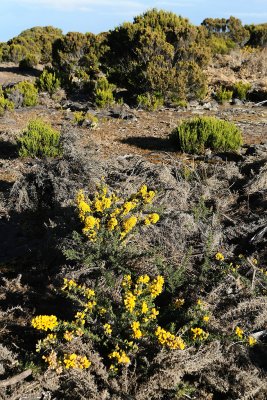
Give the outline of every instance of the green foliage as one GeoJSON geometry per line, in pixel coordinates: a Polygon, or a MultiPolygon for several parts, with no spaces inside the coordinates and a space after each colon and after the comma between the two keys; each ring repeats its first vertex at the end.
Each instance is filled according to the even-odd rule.
{"type": "Polygon", "coordinates": [[[140,107],[146,110],[153,111],[157,110],[157,109],[163,105],[164,101],[162,97],[161,96],[157,96],[149,93],[144,93],[146,94],[138,95],[137,97],[137,101],[138,107],[140,107]]]}
{"type": "Polygon", "coordinates": [[[251,84],[242,82],[243,81],[240,81],[235,83],[233,89],[234,97],[238,98],[241,100],[245,100],[247,96],[248,91],[251,89],[251,84]]]}
{"type": "Polygon", "coordinates": [[[130,97],[136,99],[136,95],[142,95],[146,92],[153,96],[156,92],[166,101],[174,95],[182,98],[202,97],[204,76],[202,69],[208,63],[210,56],[210,50],[206,42],[206,30],[202,27],[195,27],[188,22],[188,20],[169,12],[153,9],[135,18],[133,23],[126,23],[107,34],[107,44],[109,48],[104,57],[103,64],[107,70],[110,81],[114,82],[117,86],[126,88],[130,97]]]}
{"type": "Polygon", "coordinates": [[[248,45],[256,47],[266,47],[267,43],[267,23],[263,23],[265,24],[254,25],[250,25],[246,26],[246,27],[250,33],[250,38],[248,44],[248,45]]]}
{"type": "Polygon", "coordinates": [[[74,124],[82,126],[85,121],[87,121],[91,128],[96,128],[98,124],[98,118],[94,115],[93,114],[88,112],[77,111],[73,113],[74,117],[74,124]]]}
{"type": "Polygon", "coordinates": [[[60,88],[60,79],[57,77],[55,72],[50,72],[49,69],[44,69],[42,73],[38,79],[37,78],[36,84],[40,91],[45,91],[52,95],[60,88]]]}
{"type": "Polygon", "coordinates": [[[209,148],[216,151],[237,150],[242,143],[242,138],[241,131],[232,123],[212,117],[197,117],[189,120],[185,120],[176,128],[174,130],[171,135],[171,139],[180,151],[191,153],[204,153],[205,149],[209,148]]]}
{"type": "Polygon", "coordinates": [[[201,25],[203,25],[208,31],[211,36],[215,35],[217,37],[221,37],[226,39],[229,39],[237,45],[244,45],[249,39],[249,32],[246,28],[242,26],[242,21],[232,16],[230,16],[229,19],[221,18],[207,18],[203,21],[201,25]]]}
{"type": "Polygon", "coordinates": [[[112,84],[110,84],[106,78],[107,77],[102,77],[97,80],[95,85],[94,96],[94,100],[97,107],[102,108],[107,107],[113,104],[114,103],[114,99],[113,92],[114,91],[116,86],[112,84]]]}
{"type": "Polygon", "coordinates": [[[19,147],[19,156],[24,157],[55,157],[60,156],[62,152],[60,144],[60,133],[52,128],[49,124],[46,123],[41,120],[31,120],[28,125],[27,128],[19,139],[18,141],[19,147]]]}
{"type": "Polygon", "coordinates": [[[14,108],[14,104],[13,102],[9,100],[4,98],[1,94],[1,92],[2,88],[1,87],[0,94],[0,116],[2,116],[4,114],[5,110],[13,110],[14,108]]]}
{"type": "Polygon", "coordinates": [[[221,86],[221,88],[220,86],[216,92],[216,96],[215,94],[216,99],[219,103],[223,104],[232,100],[233,92],[226,89],[221,86]]]}
{"type": "Polygon", "coordinates": [[[12,61],[18,63],[29,56],[34,57],[37,61],[36,63],[40,62],[44,64],[52,62],[52,46],[53,42],[62,36],[62,31],[58,29],[51,26],[45,27],[34,27],[21,32],[21,34],[7,42],[8,46],[5,57],[6,61],[12,61]]]}
{"type": "Polygon", "coordinates": [[[19,91],[23,96],[23,103],[22,105],[26,107],[29,106],[33,106],[37,105],[38,101],[38,91],[34,84],[28,81],[22,81],[15,85],[14,86],[13,88],[8,90],[9,93],[16,92],[14,91],[19,91]]]}
{"type": "Polygon", "coordinates": [[[24,69],[30,69],[37,65],[38,64],[38,60],[36,56],[33,54],[29,54],[19,62],[19,68],[23,70],[24,69]]]}
{"type": "Polygon", "coordinates": [[[209,44],[211,48],[212,54],[216,55],[217,54],[229,54],[229,53],[236,45],[231,39],[220,36],[214,35],[212,35],[209,40],[209,44]]]}

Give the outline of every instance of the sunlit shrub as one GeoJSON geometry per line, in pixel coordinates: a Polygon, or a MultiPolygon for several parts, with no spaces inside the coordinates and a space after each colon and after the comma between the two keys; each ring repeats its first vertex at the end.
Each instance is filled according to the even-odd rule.
{"type": "Polygon", "coordinates": [[[234,97],[238,98],[241,100],[245,100],[247,96],[248,91],[251,89],[251,84],[242,82],[243,81],[240,81],[235,83],[233,89],[234,97]]]}
{"type": "Polygon", "coordinates": [[[51,95],[53,95],[60,87],[60,81],[54,72],[50,72],[49,70],[45,69],[44,70],[38,79],[37,78],[36,84],[40,91],[47,92],[51,95]]]}
{"type": "Polygon", "coordinates": [[[52,128],[49,124],[46,123],[41,120],[31,120],[28,125],[26,129],[21,136],[18,141],[19,147],[19,156],[24,157],[56,157],[61,155],[62,153],[60,145],[60,133],[52,128]]]}
{"type": "Polygon", "coordinates": [[[192,119],[182,121],[178,127],[174,129],[171,135],[171,139],[178,149],[184,152],[193,153],[204,153],[205,149],[209,148],[216,151],[238,150],[242,143],[242,135],[240,130],[232,123],[212,117],[197,117],[192,119]]]}
{"type": "Polygon", "coordinates": [[[216,92],[216,99],[219,103],[223,104],[232,100],[233,92],[233,91],[226,90],[225,88],[221,87],[220,86],[216,92]]]}
{"type": "Polygon", "coordinates": [[[22,105],[26,107],[29,106],[33,106],[37,105],[38,101],[38,91],[34,84],[28,81],[22,81],[15,85],[14,86],[13,88],[8,90],[9,94],[10,93],[17,91],[22,94],[23,98],[23,102],[22,105]]]}
{"type": "Polygon", "coordinates": [[[158,96],[148,93],[140,95],[137,96],[137,106],[149,111],[154,111],[156,110],[164,104],[164,99],[160,96],[158,96]]]}
{"type": "Polygon", "coordinates": [[[13,110],[14,108],[14,103],[11,101],[7,99],[6,100],[3,96],[2,97],[0,92],[0,94],[0,116],[2,116],[4,114],[5,110],[13,110]]]}
{"type": "Polygon", "coordinates": [[[102,78],[98,79],[96,83],[94,95],[95,99],[95,103],[97,107],[102,108],[107,107],[113,104],[115,100],[114,99],[113,92],[115,89],[115,85],[110,84],[106,78],[102,77],[102,78]]]}

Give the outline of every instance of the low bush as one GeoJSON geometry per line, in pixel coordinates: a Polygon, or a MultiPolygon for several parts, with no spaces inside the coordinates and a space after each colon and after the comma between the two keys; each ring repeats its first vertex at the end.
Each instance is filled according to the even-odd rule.
{"type": "Polygon", "coordinates": [[[137,101],[138,107],[140,107],[146,110],[150,111],[154,111],[164,104],[164,100],[161,96],[157,96],[149,93],[145,93],[137,96],[137,101]]]}
{"type": "Polygon", "coordinates": [[[98,118],[94,115],[93,114],[88,112],[77,111],[73,113],[74,118],[73,122],[76,126],[77,125],[81,126],[85,124],[88,127],[92,128],[96,128],[98,124],[98,118]]]}
{"type": "Polygon", "coordinates": [[[233,91],[226,90],[225,88],[221,87],[217,90],[216,95],[216,97],[215,95],[217,101],[222,104],[225,104],[223,103],[231,101],[233,95],[233,91]]]}
{"type": "Polygon", "coordinates": [[[14,103],[11,101],[1,96],[1,93],[0,96],[0,116],[2,116],[4,114],[5,110],[13,110],[14,108],[14,103]]]}
{"type": "Polygon", "coordinates": [[[242,143],[242,135],[240,130],[232,123],[218,119],[214,117],[197,117],[192,119],[183,121],[178,127],[174,129],[170,137],[180,151],[191,153],[204,153],[205,149],[209,148],[216,151],[237,150],[242,143]]]}
{"type": "Polygon", "coordinates": [[[60,156],[62,152],[60,144],[60,133],[52,128],[49,124],[47,124],[41,120],[31,120],[28,125],[27,128],[19,139],[18,141],[19,147],[19,156],[24,157],[55,157],[60,156]]]}
{"type": "Polygon", "coordinates": [[[94,94],[94,100],[97,107],[102,108],[107,107],[113,104],[115,100],[114,99],[113,92],[115,89],[115,85],[109,83],[107,79],[105,77],[101,77],[103,78],[98,79],[96,83],[94,94]]]}
{"type": "Polygon", "coordinates": [[[236,82],[233,88],[234,97],[235,97],[241,100],[245,100],[247,96],[248,91],[251,89],[251,84],[242,82],[243,81],[238,81],[240,82],[236,82]]]}
{"type": "Polygon", "coordinates": [[[33,106],[37,105],[38,101],[38,91],[37,89],[33,83],[28,81],[22,81],[17,84],[12,88],[7,91],[7,92],[11,94],[17,91],[23,96],[23,99],[22,106],[28,107],[26,106],[33,106]]]}
{"type": "Polygon", "coordinates": [[[38,59],[36,55],[32,54],[29,54],[19,62],[19,68],[23,70],[24,69],[30,69],[34,67],[38,64],[38,59]]]}
{"type": "Polygon", "coordinates": [[[47,92],[51,95],[53,95],[60,87],[60,80],[56,75],[54,72],[50,72],[48,69],[44,69],[44,70],[38,79],[37,78],[36,84],[40,91],[47,92]]]}

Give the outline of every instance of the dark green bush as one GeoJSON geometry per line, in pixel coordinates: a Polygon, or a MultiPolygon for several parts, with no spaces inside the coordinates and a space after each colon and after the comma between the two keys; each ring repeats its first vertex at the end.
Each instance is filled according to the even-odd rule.
{"type": "Polygon", "coordinates": [[[245,100],[247,96],[248,91],[251,89],[251,84],[242,82],[243,81],[240,81],[235,83],[233,89],[234,97],[238,98],[241,100],[245,100]]]}
{"type": "Polygon", "coordinates": [[[24,69],[30,69],[34,67],[38,64],[38,59],[36,55],[32,54],[29,54],[19,62],[19,68],[23,70],[24,69]]]}
{"type": "Polygon", "coordinates": [[[9,94],[16,91],[20,92],[23,96],[23,101],[22,105],[26,107],[29,106],[33,106],[37,105],[38,101],[38,91],[34,84],[32,82],[26,81],[22,81],[15,85],[14,86],[13,88],[8,90],[9,94]]]}
{"type": "Polygon", "coordinates": [[[197,117],[189,120],[185,120],[176,128],[173,131],[170,138],[180,151],[191,153],[199,154],[204,153],[207,148],[217,151],[237,150],[242,143],[242,135],[240,130],[232,123],[212,117],[197,117]]]}
{"type": "Polygon", "coordinates": [[[51,72],[47,69],[44,69],[42,73],[38,79],[37,78],[36,84],[40,91],[48,92],[51,96],[52,95],[60,88],[60,81],[58,77],[56,76],[55,72],[51,72]]]}
{"type": "Polygon", "coordinates": [[[18,141],[19,147],[19,156],[24,157],[56,157],[62,155],[62,150],[60,144],[60,133],[52,128],[50,125],[41,120],[31,120],[28,125],[27,128],[19,139],[18,141]]]}
{"type": "Polygon", "coordinates": [[[234,91],[230,91],[222,87],[219,87],[216,93],[216,99],[219,103],[223,104],[232,100],[233,92],[234,91]]]}

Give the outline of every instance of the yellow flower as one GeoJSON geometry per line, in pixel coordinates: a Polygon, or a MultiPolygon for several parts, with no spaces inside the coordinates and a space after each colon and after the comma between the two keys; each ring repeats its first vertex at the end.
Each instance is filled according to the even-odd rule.
{"type": "Polygon", "coordinates": [[[209,335],[210,334],[206,332],[201,328],[195,327],[197,328],[191,328],[191,332],[193,333],[193,340],[203,340],[207,339],[207,338],[209,335]]]}
{"type": "Polygon", "coordinates": [[[125,234],[127,234],[129,232],[136,226],[137,222],[137,217],[133,216],[130,217],[124,221],[123,220],[122,226],[125,234]]]}
{"type": "Polygon", "coordinates": [[[142,305],[142,309],[141,310],[142,314],[146,314],[147,313],[149,309],[147,304],[146,301],[143,301],[142,305]]]}
{"type": "Polygon", "coordinates": [[[136,296],[134,296],[131,292],[127,292],[125,297],[124,302],[126,309],[131,313],[132,313],[135,307],[136,303],[136,296]]]}
{"type": "Polygon", "coordinates": [[[107,310],[103,307],[99,309],[99,314],[102,315],[106,314],[107,312],[107,310]]]}
{"type": "Polygon", "coordinates": [[[126,215],[137,206],[137,202],[135,201],[126,201],[122,206],[123,211],[122,214],[122,215],[126,215]]]}
{"type": "Polygon", "coordinates": [[[85,225],[84,230],[90,230],[94,228],[97,223],[97,222],[96,218],[92,216],[87,216],[89,217],[85,217],[85,222],[84,220],[85,225]]]}
{"type": "Polygon", "coordinates": [[[204,322],[208,322],[210,319],[211,318],[207,315],[205,315],[204,317],[203,315],[203,320],[204,322]]]}
{"type": "Polygon", "coordinates": [[[87,358],[86,356],[80,356],[74,353],[67,355],[65,353],[63,361],[66,369],[74,368],[79,369],[85,369],[90,367],[91,363],[87,358]]]}
{"type": "Polygon", "coordinates": [[[244,332],[242,329],[237,326],[235,330],[235,334],[241,339],[243,338],[244,332]]]}
{"type": "Polygon", "coordinates": [[[250,336],[248,338],[248,342],[249,346],[254,346],[257,342],[257,341],[254,337],[250,336]]]}
{"type": "Polygon", "coordinates": [[[158,221],[160,217],[159,216],[157,213],[152,213],[154,214],[150,214],[145,218],[144,223],[145,225],[156,224],[158,221]]]}
{"type": "Polygon", "coordinates": [[[111,325],[107,323],[103,325],[104,330],[105,334],[110,335],[111,335],[112,331],[111,325]]]}
{"type": "Polygon", "coordinates": [[[73,341],[72,340],[74,337],[73,332],[67,331],[66,331],[63,336],[65,339],[65,340],[69,341],[73,341]]]}
{"type": "Polygon", "coordinates": [[[50,354],[46,356],[42,356],[42,359],[48,364],[48,368],[52,370],[54,370],[58,373],[60,373],[62,372],[62,368],[60,364],[60,360],[59,362],[57,358],[57,354],[53,349],[50,354]]]}
{"type": "Polygon", "coordinates": [[[218,261],[224,261],[224,259],[225,259],[223,254],[219,252],[217,254],[216,252],[215,259],[218,261]]]}
{"type": "Polygon", "coordinates": [[[134,338],[138,339],[142,337],[142,333],[140,329],[140,323],[138,321],[134,321],[131,325],[132,331],[133,329],[133,334],[134,338]]]}
{"type": "Polygon", "coordinates": [[[138,276],[137,283],[145,284],[148,284],[150,280],[150,277],[147,275],[143,275],[139,277],[138,276]]]}
{"type": "Polygon", "coordinates": [[[107,226],[109,231],[113,231],[118,224],[118,222],[116,218],[114,217],[113,217],[107,222],[107,226]]]}
{"type": "Polygon", "coordinates": [[[130,363],[130,359],[124,351],[120,349],[117,350],[119,351],[114,351],[108,355],[111,360],[112,358],[116,359],[117,363],[122,364],[128,364],[130,363]]]}
{"type": "Polygon", "coordinates": [[[158,309],[157,311],[156,308],[152,308],[151,311],[150,319],[156,319],[156,318],[159,313],[158,309]]]}
{"type": "Polygon", "coordinates": [[[167,331],[159,326],[158,326],[155,332],[155,334],[160,344],[167,347],[171,349],[177,349],[184,350],[184,349],[186,346],[183,340],[178,336],[176,336],[167,331]]]}
{"type": "Polygon", "coordinates": [[[156,279],[154,279],[150,286],[151,297],[154,298],[156,297],[162,292],[164,283],[164,279],[163,277],[159,275],[156,279]]]}
{"type": "Polygon", "coordinates": [[[50,330],[54,330],[58,325],[57,317],[53,315],[47,316],[49,315],[41,315],[32,319],[31,323],[33,327],[39,330],[42,330],[47,331],[48,329],[50,330]]]}

